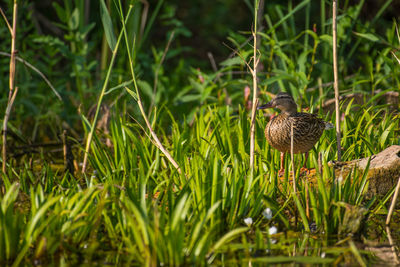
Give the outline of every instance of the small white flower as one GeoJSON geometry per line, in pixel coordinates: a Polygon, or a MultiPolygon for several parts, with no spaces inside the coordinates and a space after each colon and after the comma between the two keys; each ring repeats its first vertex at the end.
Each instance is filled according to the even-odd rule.
{"type": "Polygon", "coordinates": [[[271,244],[276,244],[277,242],[277,240],[276,239],[272,239],[270,240],[271,244]]]}
{"type": "Polygon", "coordinates": [[[270,208],[266,208],[262,213],[262,214],[265,218],[269,220],[272,219],[272,210],[270,208]]]}
{"type": "Polygon", "coordinates": [[[278,231],[278,229],[274,226],[273,226],[269,228],[269,235],[273,235],[277,233],[278,231]]]}
{"type": "Polygon", "coordinates": [[[325,258],[326,254],[325,252],[322,252],[320,257],[323,258],[325,258]]]}
{"type": "Polygon", "coordinates": [[[244,223],[249,227],[253,224],[253,221],[251,217],[246,218],[244,219],[244,223]]]}

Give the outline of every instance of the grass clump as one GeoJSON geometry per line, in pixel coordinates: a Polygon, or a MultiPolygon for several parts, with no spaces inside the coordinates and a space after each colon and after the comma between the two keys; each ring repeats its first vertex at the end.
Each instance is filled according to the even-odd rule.
{"type": "MultiPolygon", "coordinates": [[[[120,2],[100,1],[101,19],[85,24],[84,1],[64,1],[64,6],[53,4],[63,24],[56,24],[68,34],[62,39],[48,36],[34,39],[36,43],[57,44],[49,54],[66,53],[68,62],[74,63],[58,70],[70,74],[58,82],[66,84],[61,97],[68,99],[62,108],[53,103],[50,110],[39,120],[25,114],[28,106],[34,109],[38,106],[36,97],[48,105],[49,99],[42,90],[32,98],[23,93],[17,97],[15,118],[10,119],[9,128],[15,133],[9,137],[9,146],[22,153],[7,162],[7,170],[1,177],[4,190],[0,196],[0,264],[17,266],[21,264],[80,264],[195,265],[253,263],[347,264],[374,262],[370,254],[360,248],[363,241],[378,235],[384,241],[387,235],[380,222],[388,212],[386,206],[394,190],[383,196],[366,197],[369,183],[367,172],[352,171],[345,177],[337,177],[328,162],[337,159],[337,140],[334,131],[326,131],[310,153],[306,166],[317,170],[312,175],[302,175],[297,168],[290,174],[290,158],[285,159],[285,176],[279,177],[280,153],[269,145],[264,137],[264,128],[272,114],[256,113],[254,123],[254,156],[250,150],[251,121],[246,86],[250,86],[245,60],[260,56],[260,65],[257,71],[259,98],[268,98],[279,91],[291,92],[301,108],[317,113],[327,121],[339,120],[342,131],[342,161],[372,156],[390,146],[399,144],[399,129],[398,102],[386,101],[389,93],[397,93],[399,65],[393,63],[389,52],[397,45],[395,23],[391,23],[383,38],[375,24],[390,4],[385,4],[367,26],[359,21],[362,4],[342,7],[338,26],[340,83],[345,100],[341,102],[342,117],[337,119],[327,103],[333,96],[332,83],[330,21],[326,15],[326,3],[322,0],[319,6],[308,1],[268,4],[259,14],[263,22],[257,33],[258,51],[248,44],[249,32],[229,33],[235,51],[231,57],[209,71],[188,66],[185,60],[186,46],[176,45],[188,31],[178,20],[173,18],[173,4],[159,1],[148,17],[144,3],[133,1],[130,5],[120,2]],[[158,19],[175,26],[166,38],[166,46],[148,48],[153,25],[159,25],[158,19]],[[47,151],[44,145],[28,146],[44,136],[60,141],[55,151],[47,151]],[[73,154],[75,167],[65,170],[60,145],[73,154]],[[64,143],[57,135],[64,126],[71,134],[64,143]],[[320,9],[321,19],[317,22],[311,15],[314,9],[320,9]],[[96,48],[100,49],[100,59],[93,59],[90,52],[96,48]],[[95,102],[95,116],[84,116],[95,102]],[[102,24],[105,38],[93,32],[102,24]],[[300,16],[304,18],[305,29],[296,23],[300,16]],[[87,167],[81,174],[83,157],[87,157],[87,167]],[[33,129],[32,137],[23,135],[29,127],[33,129]],[[293,176],[298,190],[293,192],[293,176]],[[106,110],[109,116],[100,121],[106,110]]],[[[294,155],[295,167],[304,164],[302,155],[294,155]]],[[[60,74],[44,68],[52,81],[60,74]]],[[[50,60],[49,68],[61,64],[57,59],[50,60]]],[[[28,81],[18,77],[19,86],[23,88],[28,81]]],[[[31,86],[41,83],[35,80],[31,86]]]]}

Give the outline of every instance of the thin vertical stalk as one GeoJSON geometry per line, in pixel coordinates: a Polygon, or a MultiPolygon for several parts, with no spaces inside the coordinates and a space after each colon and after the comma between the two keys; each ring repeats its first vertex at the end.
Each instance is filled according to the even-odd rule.
{"type": "Polygon", "coordinates": [[[257,57],[257,28],[259,1],[255,0],[254,5],[254,28],[252,33],[253,35],[253,67],[252,71],[253,83],[253,94],[252,107],[251,116],[250,139],[250,171],[252,176],[254,169],[254,159],[255,137],[255,119],[257,104],[258,104],[257,97],[257,67],[259,61],[257,57]]]}
{"type": "Polygon", "coordinates": [[[295,195],[296,193],[296,188],[295,173],[294,156],[294,140],[293,125],[293,121],[291,124],[291,132],[290,136],[291,140],[291,145],[290,149],[291,159],[292,173],[293,187],[293,191],[295,195]]]}
{"type": "Polygon", "coordinates": [[[386,230],[388,239],[393,255],[394,261],[396,264],[400,264],[400,263],[399,259],[397,255],[396,246],[391,235],[390,227],[386,226],[386,230]]]}
{"type": "MultiPolygon", "coordinates": [[[[11,49],[9,82],[9,91],[8,102],[3,122],[3,131],[2,158],[3,162],[2,163],[2,170],[4,174],[6,172],[7,150],[7,128],[9,118],[14,101],[18,90],[15,87],[15,70],[16,48],[15,50],[16,42],[17,18],[17,0],[14,0],[13,13],[13,19],[11,35],[11,49]]],[[[8,25],[6,18],[5,19],[8,25]]]]}
{"type": "Polygon", "coordinates": [[[333,5],[333,14],[332,21],[333,33],[332,31],[333,37],[333,62],[334,80],[335,100],[336,122],[336,127],[337,147],[337,160],[341,162],[341,145],[340,124],[340,120],[339,99],[339,91],[337,63],[337,23],[336,19],[337,11],[337,0],[333,0],[332,7],[333,5]]]}
{"type": "Polygon", "coordinates": [[[3,173],[6,173],[6,169],[7,151],[6,147],[8,124],[8,120],[10,116],[12,107],[18,91],[18,87],[12,90],[14,91],[13,94],[9,100],[6,109],[5,116],[3,122],[3,141],[2,152],[3,162],[2,169],[3,173]]]}
{"type": "Polygon", "coordinates": [[[16,52],[15,48],[16,44],[16,36],[17,10],[17,0],[14,0],[13,13],[13,20],[11,38],[12,36],[11,49],[10,68],[9,87],[10,91],[9,92],[9,102],[12,97],[14,88],[15,88],[15,66],[16,52]]]}
{"type": "MultiPolygon", "coordinates": [[[[122,38],[123,34],[122,30],[118,37],[116,44],[112,52],[112,55],[108,70],[103,85],[97,104],[95,115],[90,130],[87,140],[84,154],[84,158],[82,168],[82,173],[83,175],[86,171],[88,155],[90,150],[91,143],[93,138],[94,132],[96,128],[98,116],[100,109],[101,104],[108,84],[111,73],[112,68],[116,57],[120,42],[122,38]]],[[[129,17],[132,8],[130,5],[126,19],[129,17]]]]}
{"type": "Polygon", "coordinates": [[[398,196],[400,189],[400,176],[395,190],[395,191],[388,214],[386,221],[386,225],[389,225],[391,220],[391,219],[394,209],[398,196]]]}
{"type": "MultiPolygon", "coordinates": [[[[167,158],[171,163],[177,170],[179,174],[182,174],[182,171],[179,165],[168,151],[162,144],[158,137],[152,128],[144,109],[142,103],[139,90],[137,84],[136,80],[136,76],[134,70],[133,62],[131,54],[130,49],[128,36],[126,30],[125,23],[122,17],[123,29],[122,32],[124,34],[129,62],[130,70],[135,89],[136,96],[137,98],[137,103],[139,108],[147,127],[148,128],[156,146],[167,158]]],[[[121,4],[119,1],[121,16],[122,16],[123,16],[121,4]]],[[[127,91],[129,90],[126,86],[127,91]]]]}

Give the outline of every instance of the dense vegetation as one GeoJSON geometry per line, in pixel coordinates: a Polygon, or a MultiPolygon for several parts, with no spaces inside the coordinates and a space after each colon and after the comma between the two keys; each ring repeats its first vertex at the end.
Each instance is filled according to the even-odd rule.
{"type": "MultiPolygon", "coordinates": [[[[249,92],[252,85],[252,78],[245,62],[252,61],[253,51],[251,33],[254,15],[254,2],[246,0],[211,4],[203,1],[122,1],[18,1],[16,85],[19,89],[8,125],[8,156],[6,173],[1,174],[0,213],[0,265],[75,264],[79,263],[157,265],[267,263],[356,263],[361,265],[377,260],[367,249],[369,240],[388,241],[384,223],[393,189],[385,195],[366,197],[368,182],[365,174],[354,172],[338,180],[328,162],[338,158],[335,131],[326,132],[310,153],[306,166],[317,169],[319,156],[322,167],[312,183],[296,169],[297,194],[293,192],[290,171],[290,156],[285,159],[285,177],[278,177],[281,155],[266,142],[263,131],[272,114],[257,112],[254,173],[249,168],[250,104],[249,92]],[[150,125],[181,170],[175,168],[157,146],[146,124],[138,104],[142,104],[150,125]],[[88,170],[81,174],[85,143],[95,121],[96,125],[89,155],[88,170]],[[348,210],[357,210],[360,220],[349,220],[348,210]],[[46,77],[60,97],[50,88],[38,71],[46,77]]],[[[340,123],[342,131],[342,161],[372,156],[393,144],[400,144],[398,102],[400,65],[395,56],[400,45],[393,11],[398,4],[393,1],[377,1],[375,6],[364,1],[340,1],[338,15],[338,60],[341,95],[358,95],[342,102],[340,123]]],[[[332,38],[331,1],[266,1],[258,16],[258,46],[260,58],[258,77],[259,101],[267,101],[279,91],[289,92],[301,107],[335,123],[335,115],[326,103],[333,99],[332,38]]],[[[0,42],[0,88],[8,95],[11,37],[0,42]]],[[[1,6],[9,22],[13,16],[13,0],[1,6]]],[[[0,25],[0,36],[11,36],[3,19],[0,25]]],[[[303,165],[304,155],[294,155],[295,167],[303,165]]],[[[0,100],[0,110],[6,110],[7,96],[0,100]]],[[[398,225],[398,209],[394,214],[393,225],[398,225]]],[[[398,226],[392,233],[399,241],[400,234],[398,226]]]]}

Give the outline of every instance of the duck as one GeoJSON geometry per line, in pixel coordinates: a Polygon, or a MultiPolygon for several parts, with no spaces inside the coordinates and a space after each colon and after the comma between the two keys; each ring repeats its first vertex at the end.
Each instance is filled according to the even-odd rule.
{"type": "Polygon", "coordinates": [[[280,110],[280,114],[272,118],[267,124],[265,130],[265,135],[266,139],[271,146],[281,152],[281,166],[279,172],[281,176],[284,172],[284,159],[285,153],[291,153],[291,127],[293,124],[293,152],[296,154],[301,154],[305,153],[305,162],[303,168],[305,169],[308,156],[308,151],[312,149],[316,143],[321,137],[324,131],[334,128],[333,124],[325,121],[318,117],[314,114],[301,112],[297,112],[297,105],[292,96],[285,92],[279,92],[272,100],[265,104],[258,107],[259,110],[270,108],[276,108],[280,110]]]}

